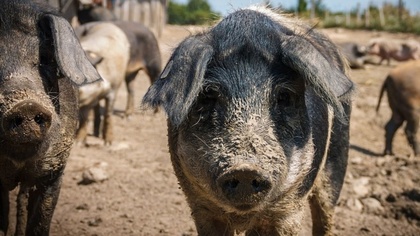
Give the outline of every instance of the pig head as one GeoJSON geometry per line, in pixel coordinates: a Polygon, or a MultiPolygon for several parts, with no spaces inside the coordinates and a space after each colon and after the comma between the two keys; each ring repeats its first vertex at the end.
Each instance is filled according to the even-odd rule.
{"type": "Polygon", "coordinates": [[[313,235],[331,235],[333,210],[341,189],[346,168],[348,151],[348,126],[350,111],[350,96],[353,86],[347,75],[346,63],[333,43],[324,36],[302,23],[259,7],[252,7],[232,13],[207,32],[192,36],[183,41],[174,52],[159,79],[149,89],[142,102],[153,107],[163,106],[168,116],[169,148],[174,169],[191,208],[199,235],[234,235],[235,231],[246,231],[247,235],[297,235],[303,215],[303,205],[309,197],[313,218],[313,235]]]}
{"type": "Polygon", "coordinates": [[[77,123],[78,109],[77,93],[76,86],[95,81],[101,78],[87,59],[69,23],[63,18],[44,5],[30,1],[0,1],[0,43],[0,141],[1,145],[0,154],[0,235],[7,232],[9,221],[8,217],[9,207],[9,191],[13,189],[19,184],[20,188],[18,195],[17,206],[16,235],[48,235],[51,220],[58,197],[62,175],[70,149],[72,145],[77,123]]]}

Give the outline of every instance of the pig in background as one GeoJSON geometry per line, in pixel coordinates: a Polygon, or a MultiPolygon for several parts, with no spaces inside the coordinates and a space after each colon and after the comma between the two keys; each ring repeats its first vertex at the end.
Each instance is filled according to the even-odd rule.
{"type": "Polygon", "coordinates": [[[418,131],[420,118],[420,60],[408,62],[399,65],[391,70],[384,82],[381,89],[376,110],[379,111],[381,100],[384,93],[387,92],[388,100],[389,105],[392,111],[392,115],[385,127],[385,144],[384,155],[394,155],[392,148],[392,142],[397,129],[400,128],[406,121],[405,132],[406,137],[416,156],[420,155],[420,145],[416,135],[418,131]]]}
{"type": "Polygon", "coordinates": [[[114,13],[110,10],[102,6],[102,0],[77,0],[78,4],[77,18],[80,24],[85,24],[90,22],[99,21],[113,21],[117,20],[117,18],[114,13]]]}
{"type": "MultiPolygon", "coordinates": [[[[122,21],[117,21],[113,22],[93,22],[80,26],[75,29],[76,33],[80,39],[82,46],[102,77],[110,83],[110,89],[106,84],[98,85],[84,86],[81,90],[82,103],[81,112],[82,116],[81,125],[78,134],[77,139],[82,142],[86,141],[87,131],[87,118],[88,112],[94,105],[88,102],[85,105],[85,98],[94,97],[90,102],[99,101],[106,94],[103,128],[103,137],[106,145],[111,145],[113,140],[112,127],[112,116],[117,92],[123,80],[125,81],[128,94],[127,99],[127,104],[125,112],[125,117],[130,117],[134,111],[134,82],[136,77],[140,71],[144,70],[152,83],[157,79],[161,70],[161,56],[157,41],[153,33],[146,27],[139,23],[122,21]]],[[[98,102],[95,108],[94,136],[99,136],[100,118],[100,111],[98,102]]]]}
{"type": "Polygon", "coordinates": [[[354,85],[347,76],[347,63],[337,48],[328,38],[300,22],[275,13],[259,6],[233,12],[207,32],[188,37],[175,50],[159,79],[149,89],[143,99],[143,104],[153,107],[163,106],[168,116],[168,141],[172,164],[181,187],[186,195],[199,235],[233,235],[245,231],[247,235],[297,235],[300,230],[305,205],[308,200],[312,211],[313,235],[332,235],[334,208],[341,190],[347,166],[350,110],[351,106],[350,95],[354,85]]]}
{"type": "MultiPolygon", "coordinates": [[[[124,32],[118,27],[111,23],[104,23],[100,23],[90,24],[82,29],[84,31],[80,33],[80,42],[90,61],[104,80],[104,83],[97,83],[80,87],[79,89],[80,111],[80,123],[76,138],[78,142],[85,143],[87,138],[88,130],[89,113],[94,107],[95,111],[94,134],[99,137],[99,132],[101,120],[100,111],[100,100],[105,100],[102,129],[103,138],[106,145],[110,145],[113,140],[113,114],[115,102],[119,88],[124,80],[129,58],[130,44],[124,32]]],[[[76,31],[80,30],[76,28],[76,31]]]]}
{"type": "Polygon", "coordinates": [[[380,57],[380,60],[377,65],[381,65],[384,60],[387,60],[387,65],[389,66],[392,58],[393,60],[400,61],[415,60],[420,59],[420,43],[413,39],[393,39],[380,37],[378,38],[374,38],[369,41],[367,47],[367,52],[371,55],[375,55],[380,57]]]}
{"type": "Polygon", "coordinates": [[[372,64],[372,59],[370,55],[368,55],[367,49],[366,47],[356,43],[352,42],[339,42],[341,43],[337,43],[337,45],[348,62],[350,68],[355,69],[364,69],[366,68],[365,64],[372,64]]]}
{"type": "Polygon", "coordinates": [[[0,0],[0,137],[0,235],[11,235],[15,230],[15,235],[48,235],[51,221],[60,191],[62,177],[73,141],[77,125],[78,106],[77,93],[77,86],[99,80],[100,77],[85,55],[69,23],[57,13],[44,4],[22,0],[0,0]],[[9,192],[19,186],[19,191],[17,197],[17,213],[16,220],[9,219],[9,192]],[[8,222],[16,222],[15,229],[8,222]]]}

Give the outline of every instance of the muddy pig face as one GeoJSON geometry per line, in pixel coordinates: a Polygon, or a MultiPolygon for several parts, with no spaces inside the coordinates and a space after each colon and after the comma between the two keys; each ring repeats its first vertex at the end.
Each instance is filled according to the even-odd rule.
{"type": "Polygon", "coordinates": [[[64,19],[52,14],[42,14],[35,16],[26,13],[30,8],[22,4],[21,15],[8,15],[11,19],[2,22],[0,30],[0,141],[2,147],[0,158],[4,156],[18,162],[31,158],[42,157],[53,142],[63,135],[69,137],[69,141],[73,137],[78,109],[75,90],[75,86],[100,79],[96,71],[87,60],[69,24],[64,19]]]}
{"type": "Polygon", "coordinates": [[[245,49],[236,55],[228,56],[224,65],[210,63],[205,74],[206,85],[200,93],[185,121],[179,126],[178,146],[177,155],[180,159],[182,169],[194,178],[203,192],[212,193],[218,200],[241,210],[248,210],[263,202],[269,202],[291,187],[292,179],[308,170],[310,163],[303,163],[313,152],[310,136],[308,115],[305,109],[304,82],[300,77],[281,64],[275,63],[260,63],[266,60],[262,57],[256,56],[256,60],[249,63],[249,56],[245,49]],[[296,169],[288,167],[289,163],[301,167],[299,174],[296,169]],[[291,157],[297,158],[292,161],[291,157]]]}
{"type": "MultiPolygon", "coordinates": [[[[338,66],[344,64],[341,60],[331,64],[326,58],[337,53],[335,49],[327,52],[323,51],[334,47],[323,38],[318,42],[311,41],[310,37],[320,37],[319,35],[303,36],[296,36],[290,31],[261,15],[257,15],[264,24],[254,28],[236,19],[248,19],[252,17],[243,11],[241,16],[228,17],[207,33],[189,37],[176,49],[160,78],[151,86],[142,101],[152,106],[163,106],[168,115],[169,146],[175,171],[187,196],[202,197],[221,207],[227,212],[260,210],[306,184],[310,185],[306,178],[320,166],[323,155],[328,146],[327,140],[333,114],[341,112],[340,97],[352,90],[352,83],[338,66]],[[254,35],[258,35],[265,40],[255,40],[254,35]],[[312,139],[317,134],[317,140],[312,139]]],[[[337,58],[329,58],[333,61],[337,58]]]]}

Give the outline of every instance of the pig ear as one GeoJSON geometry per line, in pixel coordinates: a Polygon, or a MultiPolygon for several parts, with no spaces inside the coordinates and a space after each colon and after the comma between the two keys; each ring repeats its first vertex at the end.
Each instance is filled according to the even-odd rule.
{"type": "Polygon", "coordinates": [[[61,73],[66,77],[71,79],[76,85],[81,85],[94,82],[101,79],[100,75],[88,60],[73,30],[68,21],[61,17],[50,14],[46,14],[43,19],[45,24],[42,30],[50,30],[51,36],[53,40],[54,52],[55,58],[61,73]]]}
{"type": "Polygon", "coordinates": [[[285,36],[288,38],[282,41],[282,53],[281,57],[283,62],[291,68],[297,71],[322,99],[326,102],[342,111],[341,101],[345,100],[354,88],[354,84],[348,77],[346,74],[347,65],[345,61],[334,45],[325,39],[319,39],[324,40],[320,46],[327,51],[323,53],[305,38],[298,36],[285,36]]]}
{"type": "Polygon", "coordinates": [[[184,120],[202,87],[207,66],[213,55],[213,51],[212,47],[197,38],[191,37],[182,42],[172,55],[160,77],[148,90],[143,99],[142,103],[152,107],[163,106],[171,122],[177,126],[184,120]]]}

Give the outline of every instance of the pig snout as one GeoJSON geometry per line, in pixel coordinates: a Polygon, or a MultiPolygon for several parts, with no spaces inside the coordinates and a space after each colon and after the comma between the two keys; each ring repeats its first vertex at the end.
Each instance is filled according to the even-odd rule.
{"type": "Polygon", "coordinates": [[[271,179],[261,170],[257,167],[252,166],[248,165],[243,165],[232,168],[217,178],[217,184],[222,194],[232,205],[241,210],[246,210],[258,205],[271,190],[273,185],[271,179]]]}
{"type": "Polygon", "coordinates": [[[18,103],[5,113],[1,120],[1,128],[3,132],[5,137],[12,143],[16,145],[21,144],[27,144],[31,143],[35,144],[41,142],[46,136],[51,125],[52,117],[52,113],[40,104],[32,100],[26,100],[18,103]]]}

